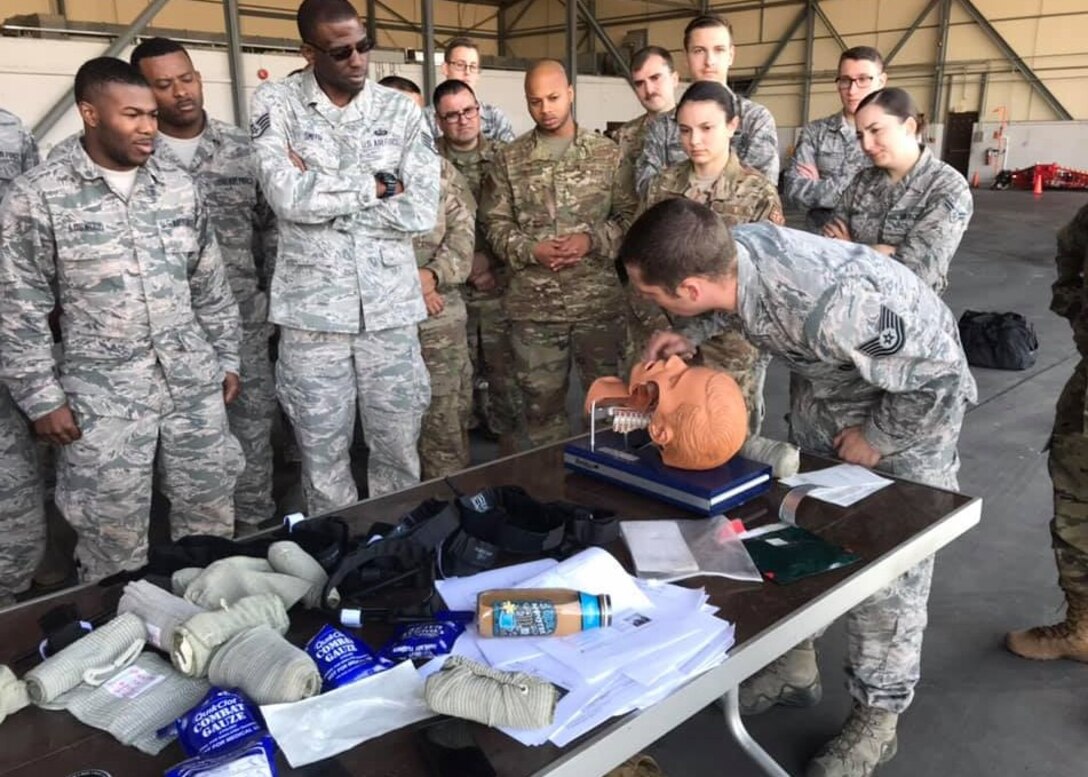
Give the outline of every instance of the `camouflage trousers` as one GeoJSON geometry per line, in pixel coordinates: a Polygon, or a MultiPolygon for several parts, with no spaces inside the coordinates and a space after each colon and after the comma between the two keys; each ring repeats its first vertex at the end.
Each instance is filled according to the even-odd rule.
{"type": "Polygon", "coordinates": [[[486,408],[475,408],[492,432],[502,436],[517,435],[522,428],[523,400],[514,373],[512,349],[510,339],[510,322],[503,310],[501,297],[467,299],[467,332],[468,348],[474,372],[474,382],[482,379],[487,382],[486,408]]]}
{"type": "Polygon", "coordinates": [[[623,320],[610,319],[575,323],[512,321],[511,336],[516,376],[525,401],[526,432],[530,443],[535,446],[557,442],[571,435],[566,409],[572,360],[577,365],[584,393],[591,383],[600,377],[617,375],[624,350],[625,330],[623,320]]]}
{"type": "MultiPolygon", "coordinates": [[[[901,713],[911,704],[920,675],[920,663],[923,634],[928,621],[927,605],[933,570],[933,556],[909,570],[883,589],[859,604],[846,615],[848,645],[846,661],[847,688],[852,696],[863,704],[901,713]]],[[[790,440],[808,452],[834,457],[833,439],[843,428],[861,424],[870,414],[880,394],[861,400],[826,396],[809,381],[795,374],[791,378],[790,440]]],[[[954,490],[958,488],[957,476],[959,461],[956,449],[963,418],[963,406],[945,427],[931,437],[919,440],[909,448],[884,457],[874,469],[939,488],[954,490]]]]}
{"type": "Polygon", "coordinates": [[[233,492],[244,462],[239,444],[230,432],[221,391],[217,389],[164,413],[147,413],[131,418],[96,415],[81,406],[77,397],[69,398],[82,438],[58,450],[56,505],[78,535],[76,550],[84,581],[94,581],[123,570],[135,570],[147,561],[149,515],[156,462],[158,468],[156,485],[170,502],[171,537],[175,540],[197,533],[228,537],[234,536],[233,492]]]}
{"type": "Polygon", "coordinates": [[[226,408],[231,431],[241,446],[245,459],[245,466],[237,481],[234,494],[235,521],[242,524],[255,525],[274,516],[275,506],[272,495],[273,456],[271,438],[272,424],[277,409],[272,368],[269,351],[269,341],[273,328],[272,324],[244,324],[241,348],[241,375],[242,393],[226,408]]]}
{"type": "Polygon", "coordinates": [[[1086,420],[1085,394],[1088,389],[1088,361],[1082,359],[1059,397],[1049,449],[1048,465],[1053,484],[1054,496],[1054,513],[1050,526],[1060,585],[1063,591],[1088,598],[1088,424],[1086,420]]]}
{"type": "Polygon", "coordinates": [[[431,402],[423,417],[419,443],[419,451],[422,479],[426,480],[448,476],[469,466],[470,458],[467,429],[472,406],[472,369],[466,332],[466,316],[463,308],[447,316],[449,309],[438,316],[419,324],[419,336],[423,359],[429,373],[431,388],[431,402]]]}
{"type": "Polygon", "coordinates": [[[378,331],[352,334],[317,332],[281,327],[276,376],[277,397],[292,424],[301,457],[303,491],[309,515],[317,515],[358,501],[358,491],[351,472],[350,455],[357,409],[368,448],[368,493],[370,498],[412,486],[419,482],[420,468],[417,448],[422,416],[430,401],[430,383],[421,354],[417,324],[378,331]]]}
{"type": "Polygon", "coordinates": [[[18,409],[5,388],[0,388],[0,606],[12,603],[13,595],[28,588],[45,547],[46,533],[43,491],[38,469],[37,449],[26,419],[18,409]]]}

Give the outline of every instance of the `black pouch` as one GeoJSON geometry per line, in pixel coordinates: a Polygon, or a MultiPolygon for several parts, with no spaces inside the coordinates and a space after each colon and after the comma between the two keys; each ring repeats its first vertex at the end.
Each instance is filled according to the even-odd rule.
{"type": "Polygon", "coordinates": [[[804,529],[796,526],[791,526],[742,541],[764,579],[780,584],[787,584],[803,578],[846,566],[860,560],[859,556],[831,543],[804,529]]]}
{"type": "Polygon", "coordinates": [[[958,323],[961,341],[970,366],[1010,370],[1027,370],[1035,364],[1039,345],[1034,328],[1022,315],[1012,312],[1001,313],[983,312],[968,310],[962,314],[958,323]]]}

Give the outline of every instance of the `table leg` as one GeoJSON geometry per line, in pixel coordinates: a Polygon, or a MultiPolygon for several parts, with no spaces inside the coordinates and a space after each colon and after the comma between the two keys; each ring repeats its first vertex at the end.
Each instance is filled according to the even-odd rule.
{"type": "Polygon", "coordinates": [[[789,775],[751,736],[744,725],[739,710],[739,688],[733,688],[722,697],[722,704],[727,728],[737,743],[745,752],[760,768],[768,777],[789,777],[789,775]]]}

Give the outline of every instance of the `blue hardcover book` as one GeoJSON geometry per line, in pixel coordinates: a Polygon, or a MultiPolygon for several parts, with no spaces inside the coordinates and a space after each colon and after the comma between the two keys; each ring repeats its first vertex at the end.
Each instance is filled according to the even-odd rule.
{"type": "Polygon", "coordinates": [[[592,449],[588,437],[565,444],[564,463],[568,469],[660,500],[706,516],[715,515],[742,504],[768,491],[772,482],[771,467],[737,456],[718,468],[700,471],[684,470],[667,466],[662,462],[659,452],[644,432],[632,433],[626,436],[612,431],[597,431],[592,449]]]}

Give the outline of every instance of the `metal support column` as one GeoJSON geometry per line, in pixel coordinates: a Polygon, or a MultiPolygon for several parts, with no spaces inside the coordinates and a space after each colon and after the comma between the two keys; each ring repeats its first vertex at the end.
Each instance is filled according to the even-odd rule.
{"type": "Polygon", "coordinates": [[[814,41],[816,14],[815,0],[808,0],[807,6],[806,21],[805,68],[804,73],[802,103],[800,122],[802,124],[808,123],[811,97],[813,63],[814,57],[814,41]]]}
{"type": "Polygon", "coordinates": [[[499,7],[496,23],[497,39],[497,50],[498,56],[503,57],[509,56],[507,48],[507,10],[508,6],[504,4],[499,7]]]}
{"type": "Polygon", "coordinates": [[[238,0],[224,0],[223,6],[224,10],[225,28],[228,45],[228,57],[234,119],[236,126],[243,128],[247,126],[247,107],[245,93],[245,76],[241,42],[241,33],[238,4],[238,0]]]}
{"type": "MultiPolygon", "coordinates": [[[[167,4],[170,0],[153,0],[110,45],[100,56],[115,57],[129,45],[145,28],[159,11],[167,4]]],[[[63,96],[54,103],[42,119],[38,121],[33,130],[33,134],[39,138],[49,131],[64,114],[70,109],[74,96],[74,86],[66,91],[63,96]]]]}
{"type": "Polygon", "coordinates": [[[566,10],[565,19],[567,55],[566,62],[569,80],[572,87],[576,85],[578,56],[577,45],[577,26],[578,0],[566,0],[566,10]]]}
{"type": "Polygon", "coordinates": [[[951,10],[951,0],[940,0],[939,11],[939,20],[935,75],[934,76],[931,110],[927,120],[929,124],[935,124],[941,122],[941,115],[942,101],[945,84],[945,71],[951,10]]]}
{"type": "Polygon", "coordinates": [[[983,122],[987,114],[985,110],[988,94],[989,80],[989,76],[988,72],[981,72],[979,88],[979,104],[978,102],[979,123],[983,122]]]}
{"type": "Polygon", "coordinates": [[[834,40],[839,47],[841,52],[847,50],[848,46],[844,40],[820,6],[818,0],[811,4],[813,9],[823,23],[834,40]]]}
{"type": "Polygon", "coordinates": [[[377,24],[377,5],[375,0],[366,0],[366,31],[368,39],[376,44],[378,31],[377,24]]]}
{"type": "Polygon", "coordinates": [[[434,13],[433,0],[421,0],[422,26],[424,61],[422,69],[423,79],[423,91],[425,102],[429,102],[435,87],[434,53],[435,55],[434,13]]]}
{"type": "Polygon", "coordinates": [[[616,62],[618,67],[629,82],[633,84],[633,77],[628,63],[615,46],[604,30],[597,21],[591,10],[580,0],[574,0],[577,10],[581,12],[583,19],[589,28],[616,62]]]}

